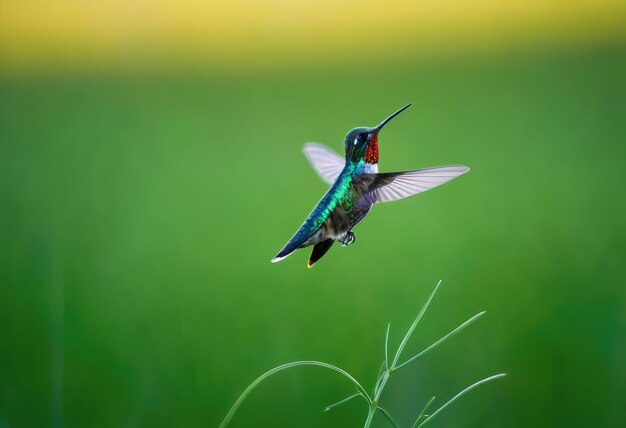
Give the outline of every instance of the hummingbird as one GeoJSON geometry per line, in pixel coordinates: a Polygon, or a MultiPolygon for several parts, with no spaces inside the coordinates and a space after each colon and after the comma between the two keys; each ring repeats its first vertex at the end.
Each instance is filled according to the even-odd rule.
{"type": "Polygon", "coordinates": [[[345,158],[320,143],[308,143],[304,145],[303,152],[320,177],[331,186],[293,236],[272,260],[273,263],[283,260],[298,249],[314,245],[308,261],[308,268],[312,266],[327,253],[336,240],[345,246],[355,242],[356,236],[353,229],[371,210],[375,204],[402,199],[433,188],[449,181],[469,171],[468,167],[460,165],[441,166],[396,172],[378,173],[379,152],[378,147],[378,134],[388,122],[412,104],[407,104],[390,115],[375,127],[358,127],[349,131],[344,140],[345,158]]]}

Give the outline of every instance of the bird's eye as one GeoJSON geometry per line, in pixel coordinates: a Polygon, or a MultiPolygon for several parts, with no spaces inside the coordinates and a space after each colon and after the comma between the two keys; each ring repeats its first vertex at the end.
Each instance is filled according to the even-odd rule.
{"type": "Polygon", "coordinates": [[[368,134],[366,133],[362,133],[358,135],[357,138],[359,142],[366,142],[368,138],[368,134]]]}

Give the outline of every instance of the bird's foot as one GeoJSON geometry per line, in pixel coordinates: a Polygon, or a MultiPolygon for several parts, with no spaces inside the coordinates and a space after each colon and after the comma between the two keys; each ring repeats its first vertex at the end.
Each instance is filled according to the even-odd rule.
{"type": "Polygon", "coordinates": [[[354,242],[355,242],[356,238],[355,232],[349,231],[339,240],[341,242],[343,246],[347,246],[354,242]]]}

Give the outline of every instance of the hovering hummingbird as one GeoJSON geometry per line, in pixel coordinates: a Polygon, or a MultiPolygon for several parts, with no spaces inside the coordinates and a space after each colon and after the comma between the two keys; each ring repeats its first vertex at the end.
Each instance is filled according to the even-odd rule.
{"type": "Polygon", "coordinates": [[[336,240],[346,246],[354,242],[356,237],[352,230],[370,211],[374,204],[401,199],[430,189],[447,182],[469,171],[468,167],[460,165],[434,167],[397,172],[378,173],[378,133],[393,118],[412,104],[408,104],[392,114],[375,127],[360,127],[350,130],[344,140],[345,158],[323,145],[316,143],[306,143],[303,148],[304,154],[323,180],[332,185],[293,236],[271,261],[277,262],[289,256],[297,249],[313,245],[313,249],[308,262],[308,267],[312,267],[330,248],[336,240]]]}

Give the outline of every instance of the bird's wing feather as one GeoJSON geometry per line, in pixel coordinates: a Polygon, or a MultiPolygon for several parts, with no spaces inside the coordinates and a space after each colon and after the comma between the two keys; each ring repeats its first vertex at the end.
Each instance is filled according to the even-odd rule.
{"type": "Polygon", "coordinates": [[[405,198],[412,195],[431,189],[447,182],[469,171],[468,167],[460,165],[454,165],[450,166],[443,166],[405,171],[373,174],[375,176],[369,190],[374,194],[375,203],[387,202],[405,198]]]}
{"type": "Polygon", "coordinates": [[[312,142],[310,143],[306,143],[303,147],[303,152],[313,167],[324,181],[331,184],[337,179],[345,164],[345,159],[335,152],[322,144],[312,142]]]}

